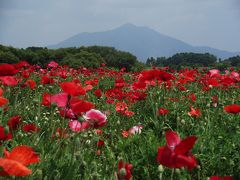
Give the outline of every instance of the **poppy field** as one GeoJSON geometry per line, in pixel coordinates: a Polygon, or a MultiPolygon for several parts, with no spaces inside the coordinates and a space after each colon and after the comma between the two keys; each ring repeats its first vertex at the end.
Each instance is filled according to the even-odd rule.
{"type": "Polygon", "coordinates": [[[168,67],[148,69],[138,72],[126,72],[124,68],[120,70],[114,70],[104,66],[94,69],[81,68],[77,69],[58,65],[54,60],[45,67],[27,64],[24,60],[16,64],[0,64],[0,174],[1,178],[18,179],[117,179],[121,180],[138,179],[201,180],[240,179],[240,69],[233,68],[223,71],[207,68],[174,70],[168,67]]]}

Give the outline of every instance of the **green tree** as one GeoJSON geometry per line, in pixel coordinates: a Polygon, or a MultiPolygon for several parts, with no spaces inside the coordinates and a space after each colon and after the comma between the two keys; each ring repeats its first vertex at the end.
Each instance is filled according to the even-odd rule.
{"type": "Polygon", "coordinates": [[[68,54],[60,63],[60,64],[65,65],[67,65],[71,67],[78,68],[81,66],[83,66],[89,68],[96,68],[100,66],[100,65],[103,61],[100,55],[99,55],[95,53],[91,53],[86,51],[82,51],[78,53],[73,55],[72,54],[68,54]]]}
{"type": "Polygon", "coordinates": [[[17,57],[12,53],[8,51],[4,52],[5,51],[0,50],[0,63],[11,63],[9,64],[14,63],[15,63],[19,62],[19,58],[17,57]]]}
{"type": "Polygon", "coordinates": [[[232,66],[240,66],[240,57],[238,54],[237,56],[231,57],[223,61],[224,63],[228,63],[232,66]]]}

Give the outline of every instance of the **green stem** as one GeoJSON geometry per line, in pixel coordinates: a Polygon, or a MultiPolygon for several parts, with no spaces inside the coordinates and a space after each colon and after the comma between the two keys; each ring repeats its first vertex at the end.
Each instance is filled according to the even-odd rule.
{"type": "Polygon", "coordinates": [[[164,173],[160,172],[159,177],[160,180],[162,180],[162,176],[163,174],[164,173]]]}
{"type": "Polygon", "coordinates": [[[174,177],[175,169],[172,169],[171,176],[171,180],[174,180],[174,177]]]}

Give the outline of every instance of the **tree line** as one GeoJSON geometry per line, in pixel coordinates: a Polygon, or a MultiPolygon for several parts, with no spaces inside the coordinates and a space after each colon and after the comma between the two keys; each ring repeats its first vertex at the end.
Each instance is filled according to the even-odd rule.
{"type": "Polygon", "coordinates": [[[154,66],[158,67],[165,66],[169,66],[174,68],[189,67],[214,67],[219,69],[223,69],[227,67],[231,67],[236,66],[234,67],[240,66],[240,58],[239,54],[238,56],[231,57],[225,60],[217,59],[217,57],[211,54],[207,53],[178,53],[168,58],[166,57],[160,57],[154,58],[152,57],[147,59],[146,64],[148,66],[154,66]]]}
{"type": "Polygon", "coordinates": [[[25,49],[21,48],[15,48],[10,46],[6,46],[0,45],[0,63],[16,63],[22,60],[29,62],[31,64],[35,64],[44,66],[51,61],[55,61],[62,65],[67,65],[71,67],[76,68],[81,67],[79,66],[90,68],[95,68],[100,66],[104,64],[109,67],[117,68],[119,69],[124,68],[128,71],[133,71],[142,69],[144,66],[144,64],[139,62],[135,56],[128,52],[120,51],[112,47],[97,46],[83,47],[85,46],[80,47],[76,47],[53,49],[49,49],[45,47],[29,47],[25,49]]]}
{"type": "Polygon", "coordinates": [[[211,54],[207,53],[178,53],[170,57],[156,57],[158,58],[151,57],[147,59],[145,64],[137,60],[136,56],[132,55],[131,53],[117,50],[112,47],[98,46],[61,48],[57,49],[49,49],[45,47],[29,47],[24,49],[22,48],[16,48],[9,46],[0,45],[0,63],[16,63],[22,60],[28,61],[31,64],[35,64],[44,66],[51,61],[55,61],[62,65],[67,65],[74,68],[83,67],[92,68],[96,68],[104,64],[108,67],[113,68],[119,69],[124,68],[128,71],[137,71],[141,70],[146,67],[163,67],[167,66],[178,69],[184,67],[213,67],[217,68],[221,70],[227,67],[240,66],[240,56],[236,56],[223,60],[219,59],[215,56],[211,54]]]}

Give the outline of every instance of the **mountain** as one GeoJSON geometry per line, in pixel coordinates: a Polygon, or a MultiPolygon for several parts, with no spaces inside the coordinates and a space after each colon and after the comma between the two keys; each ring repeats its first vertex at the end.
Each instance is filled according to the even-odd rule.
{"type": "Polygon", "coordinates": [[[223,59],[240,54],[240,53],[230,52],[209,47],[203,47],[193,46],[189,44],[174,38],[162,34],[154,30],[147,27],[141,27],[133,25],[134,24],[127,23],[115,29],[102,32],[88,33],[87,32],[78,34],[67,39],[55,45],[49,46],[47,47],[52,48],[76,47],[81,46],[90,46],[94,45],[115,47],[116,49],[129,52],[135,55],[140,60],[145,61],[149,57],[159,57],[164,56],[168,57],[180,52],[186,52],[205,53],[207,52],[216,56],[223,59]]]}

